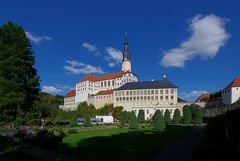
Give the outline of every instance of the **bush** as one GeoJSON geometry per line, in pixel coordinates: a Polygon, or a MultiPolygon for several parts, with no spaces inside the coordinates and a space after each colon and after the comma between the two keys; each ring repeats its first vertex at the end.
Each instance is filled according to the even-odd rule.
{"type": "Polygon", "coordinates": [[[62,141],[62,140],[65,135],[62,129],[58,128],[57,129],[49,130],[49,131],[45,129],[38,132],[35,136],[31,136],[24,139],[23,143],[25,143],[31,145],[37,146],[41,148],[49,150],[50,149],[57,149],[57,148],[62,141]]]}
{"type": "Polygon", "coordinates": [[[138,122],[140,123],[144,123],[145,121],[145,117],[144,110],[140,109],[138,113],[138,122]]]}
{"type": "Polygon", "coordinates": [[[68,129],[67,132],[69,134],[77,134],[78,133],[77,129],[68,129]]]}
{"type": "Polygon", "coordinates": [[[191,109],[193,117],[193,123],[196,125],[200,125],[204,122],[202,121],[203,115],[203,110],[202,109],[199,105],[193,104],[191,105],[191,109]]]}
{"type": "Polygon", "coordinates": [[[123,111],[121,115],[121,119],[120,120],[121,126],[125,126],[123,125],[127,124],[128,120],[128,112],[127,111],[123,111]]]}
{"type": "Polygon", "coordinates": [[[74,116],[73,115],[70,125],[72,127],[78,126],[77,118],[74,116]]]}
{"type": "Polygon", "coordinates": [[[129,127],[131,129],[138,129],[139,127],[137,118],[134,112],[132,112],[130,116],[129,127]]]}
{"type": "Polygon", "coordinates": [[[88,116],[85,120],[84,124],[82,124],[86,127],[91,127],[92,126],[91,121],[89,117],[88,116]]]}
{"type": "Polygon", "coordinates": [[[171,122],[171,119],[169,110],[167,109],[164,114],[164,119],[167,125],[168,123],[168,126],[171,122]]]}
{"type": "Polygon", "coordinates": [[[177,109],[174,111],[173,122],[173,123],[177,125],[181,123],[180,122],[181,118],[179,109],[177,109]]]}
{"type": "Polygon", "coordinates": [[[191,124],[192,120],[192,114],[191,110],[189,106],[185,106],[183,109],[183,123],[186,124],[191,124]]]}
{"type": "Polygon", "coordinates": [[[165,121],[162,114],[160,110],[157,110],[154,114],[153,122],[153,126],[155,130],[160,131],[165,131],[166,125],[165,121]]]}

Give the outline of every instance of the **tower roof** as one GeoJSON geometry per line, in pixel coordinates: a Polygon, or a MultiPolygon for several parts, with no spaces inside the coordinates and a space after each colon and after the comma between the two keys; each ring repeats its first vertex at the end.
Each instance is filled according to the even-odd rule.
{"type": "Polygon", "coordinates": [[[125,36],[124,46],[123,55],[123,61],[126,60],[130,60],[130,54],[128,46],[128,42],[127,33],[126,31],[125,36]]]}

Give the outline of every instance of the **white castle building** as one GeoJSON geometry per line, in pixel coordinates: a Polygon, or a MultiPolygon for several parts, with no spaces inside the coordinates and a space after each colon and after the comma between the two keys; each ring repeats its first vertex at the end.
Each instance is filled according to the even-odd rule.
{"type": "Polygon", "coordinates": [[[177,104],[178,92],[176,86],[164,77],[162,80],[154,81],[146,81],[138,82],[138,76],[132,72],[131,67],[131,62],[130,55],[127,38],[126,34],[124,45],[122,65],[122,71],[114,73],[98,76],[91,75],[87,75],[83,78],[76,84],[76,88],[65,95],[64,100],[64,104],[59,107],[65,110],[74,110],[78,107],[79,103],[86,101],[89,104],[93,104],[96,108],[100,108],[107,104],[113,103],[115,107],[118,106],[123,106],[125,110],[129,111],[133,111],[137,114],[140,109],[145,110],[145,115],[146,119],[150,118],[154,114],[155,110],[160,109],[164,113],[167,108],[170,112],[172,116],[176,108],[181,110],[182,106],[177,104]]]}
{"type": "Polygon", "coordinates": [[[234,103],[240,99],[240,77],[238,78],[236,78],[231,82],[221,91],[222,95],[222,98],[223,104],[228,105],[230,105],[234,103]]]}

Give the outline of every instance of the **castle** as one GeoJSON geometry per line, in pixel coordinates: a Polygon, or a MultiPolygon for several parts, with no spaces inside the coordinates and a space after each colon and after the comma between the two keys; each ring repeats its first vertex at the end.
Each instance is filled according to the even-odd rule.
{"type": "Polygon", "coordinates": [[[125,37],[123,53],[122,66],[122,71],[114,73],[102,75],[101,76],[87,75],[81,79],[78,83],[76,83],[75,89],[66,94],[64,98],[64,104],[59,107],[64,110],[75,110],[81,102],[86,102],[89,104],[93,104],[96,108],[100,108],[107,104],[114,104],[114,106],[123,106],[125,110],[129,111],[133,111],[137,114],[140,109],[144,110],[146,119],[151,117],[154,114],[155,110],[160,109],[164,113],[167,108],[170,112],[172,116],[176,108],[180,109],[181,107],[177,105],[177,101],[178,95],[177,87],[172,83],[164,76],[162,80],[154,81],[138,81],[138,76],[132,72],[131,65],[131,60],[128,42],[127,35],[125,37]]]}

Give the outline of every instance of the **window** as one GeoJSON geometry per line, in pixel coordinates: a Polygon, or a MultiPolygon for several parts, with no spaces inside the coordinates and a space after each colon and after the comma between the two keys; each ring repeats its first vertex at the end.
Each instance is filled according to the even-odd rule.
{"type": "Polygon", "coordinates": [[[165,99],[168,100],[168,96],[166,96],[165,99]]]}
{"type": "Polygon", "coordinates": [[[160,93],[161,94],[163,94],[163,90],[161,88],[160,93]]]}
{"type": "Polygon", "coordinates": [[[155,94],[158,94],[158,90],[155,90],[155,94]]]}
{"type": "Polygon", "coordinates": [[[110,81],[108,81],[108,86],[110,86],[110,81]]]}
{"type": "Polygon", "coordinates": [[[148,90],[148,95],[150,95],[150,90],[148,90]]]}
{"type": "Polygon", "coordinates": [[[137,91],[137,95],[139,95],[139,91],[137,91]]]}
{"type": "Polygon", "coordinates": [[[143,95],[143,91],[141,89],[140,94],[143,95]]]}
{"type": "Polygon", "coordinates": [[[124,91],[122,91],[122,95],[124,96],[124,91]]]}
{"type": "Polygon", "coordinates": [[[115,84],[114,80],[112,80],[112,86],[116,85],[115,84]]]}
{"type": "Polygon", "coordinates": [[[172,101],[174,98],[174,96],[171,96],[172,101]]]}
{"type": "Polygon", "coordinates": [[[130,91],[130,95],[132,95],[132,91],[130,91]]]}
{"type": "Polygon", "coordinates": [[[104,83],[104,87],[106,87],[106,80],[104,83]]]}
{"type": "Polygon", "coordinates": [[[146,113],[149,114],[149,110],[148,109],[146,113]]]}
{"type": "Polygon", "coordinates": [[[155,100],[158,100],[158,96],[155,96],[155,100]]]}
{"type": "Polygon", "coordinates": [[[129,91],[126,91],[126,95],[129,95],[129,91]]]}
{"type": "Polygon", "coordinates": [[[144,89],[144,95],[148,94],[147,93],[146,89],[145,91],[144,89]]]}
{"type": "Polygon", "coordinates": [[[167,90],[166,88],[165,93],[168,94],[168,89],[167,90]]]}
{"type": "Polygon", "coordinates": [[[174,92],[174,89],[171,89],[171,94],[175,93],[174,92]]]}
{"type": "Polygon", "coordinates": [[[163,100],[163,96],[160,96],[160,99],[163,100]]]}
{"type": "Polygon", "coordinates": [[[154,96],[151,96],[151,100],[154,100],[154,96]]]}
{"type": "Polygon", "coordinates": [[[151,94],[154,94],[154,90],[151,90],[151,94]]]}

